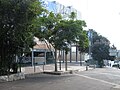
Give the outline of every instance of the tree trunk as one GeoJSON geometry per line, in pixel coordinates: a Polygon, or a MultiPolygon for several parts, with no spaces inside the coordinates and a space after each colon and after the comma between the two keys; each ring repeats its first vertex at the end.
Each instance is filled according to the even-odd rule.
{"type": "Polygon", "coordinates": [[[67,71],[67,51],[65,51],[65,71],[67,71]]]}
{"type": "Polygon", "coordinates": [[[64,49],[62,53],[63,57],[63,64],[65,60],[64,55],[64,49]]]}
{"type": "Polygon", "coordinates": [[[72,48],[70,48],[70,64],[72,61],[72,48]]]}
{"type": "Polygon", "coordinates": [[[61,54],[59,49],[59,67],[61,71],[61,54]]]}
{"type": "Polygon", "coordinates": [[[78,62],[78,49],[76,45],[76,62],[78,62]]]}
{"type": "Polygon", "coordinates": [[[55,70],[57,73],[57,49],[55,49],[55,70]]]}
{"type": "Polygon", "coordinates": [[[82,66],[82,52],[80,50],[80,66],[82,66]]]}

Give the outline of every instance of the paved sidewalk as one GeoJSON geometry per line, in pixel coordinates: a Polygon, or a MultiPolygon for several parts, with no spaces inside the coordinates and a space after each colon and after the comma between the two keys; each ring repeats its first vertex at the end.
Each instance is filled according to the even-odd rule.
{"type": "MultiPolygon", "coordinates": [[[[45,64],[47,65],[42,66],[44,65],[35,66],[23,67],[22,68],[22,72],[26,74],[40,73],[43,72],[54,72],[55,71],[55,67],[54,69],[55,65],[53,64],[45,64]]],[[[86,66],[80,66],[80,64],[78,63],[72,62],[74,63],[68,63],[68,69],[67,67],[68,71],[72,70],[73,71],[85,71],[86,70],[86,66]]],[[[57,66],[58,70],[59,71],[65,71],[65,63],[62,63],[61,66],[61,70],[60,70],[60,66],[58,62],[57,66]]],[[[90,69],[94,69],[92,68],[87,68],[90,69]]]]}

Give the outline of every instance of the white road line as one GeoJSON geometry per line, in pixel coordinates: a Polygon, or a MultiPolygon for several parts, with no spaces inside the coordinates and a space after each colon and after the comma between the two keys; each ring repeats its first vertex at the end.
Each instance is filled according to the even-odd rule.
{"type": "Polygon", "coordinates": [[[119,84],[113,83],[103,80],[90,77],[84,75],[74,74],[77,76],[83,77],[89,79],[90,79],[104,83],[109,84],[115,86],[120,86],[119,84]]]}

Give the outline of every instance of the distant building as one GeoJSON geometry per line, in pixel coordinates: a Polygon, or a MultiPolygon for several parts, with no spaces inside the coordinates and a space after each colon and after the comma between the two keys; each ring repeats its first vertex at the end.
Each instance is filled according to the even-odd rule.
{"type": "Polygon", "coordinates": [[[117,53],[117,60],[119,60],[120,62],[120,50],[118,50],[117,53]]]}
{"type": "Polygon", "coordinates": [[[112,56],[117,57],[118,56],[118,52],[115,46],[113,44],[112,46],[109,50],[109,55],[112,56]]]}
{"type": "Polygon", "coordinates": [[[35,61],[36,64],[47,63],[53,63],[54,61],[53,55],[54,51],[54,48],[53,47],[47,40],[41,41],[36,37],[34,37],[34,42],[36,42],[36,44],[37,45],[33,46],[32,53],[32,66],[35,61]]]}

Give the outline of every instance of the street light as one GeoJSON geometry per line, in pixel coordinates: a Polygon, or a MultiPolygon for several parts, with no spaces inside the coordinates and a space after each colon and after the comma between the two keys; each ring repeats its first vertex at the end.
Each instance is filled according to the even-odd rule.
{"type": "Polygon", "coordinates": [[[92,40],[93,42],[92,38],[93,40],[93,32],[92,34],[93,29],[89,29],[88,33],[89,43],[89,59],[92,59],[91,54],[92,40]]]}

